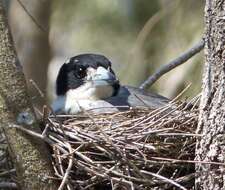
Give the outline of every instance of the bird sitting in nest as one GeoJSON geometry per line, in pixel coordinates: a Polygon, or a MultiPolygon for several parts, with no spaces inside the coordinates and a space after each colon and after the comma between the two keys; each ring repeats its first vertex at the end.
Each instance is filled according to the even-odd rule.
{"type": "Polygon", "coordinates": [[[52,103],[52,108],[55,113],[68,114],[75,114],[84,111],[91,111],[99,113],[108,112],[114,112],[120,110],[125,110],[134,107],[145,107],[155,109],[165,106],[169,101],[168,99],[158,94],[147,92],[137,88],[128,86],[121,86],[120,83],[112,69],[112,64],[105,56],[96,54],[81,54],[71,58],[62,65],[59,71],[56,81],[56,89],[57,99],[52,103]]]}

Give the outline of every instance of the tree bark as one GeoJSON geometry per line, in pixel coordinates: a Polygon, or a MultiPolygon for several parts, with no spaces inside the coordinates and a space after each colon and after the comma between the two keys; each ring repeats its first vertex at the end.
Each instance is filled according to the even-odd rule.
{"type": "MultiPolygon", "coordinates": [[[[205,64],[202,91],[202,96],[200,106],[200,113],[197,133],[204,135],[197,143],[196,150],[196,160],[211,162],[220,162],[224,164],[225,158],[225,138],[224,134],[225,126],[225,15],[225,0],[206,0],[205,11],[205,64]]],[[[225,189],[225,170],[224,166],[209,164],[198,164],[196,167],[196,189],[210,189],[214,190],[225,189]]]]}
{"type": "Polygon", "coordinates": [[[46,189],[57,189],[56,185],[48,177],[53,175],[53,173],[48,155],[49,154],[44,144],[30,137],[15,129],[13,126],[17,126],[21,125],[31,130],[40,131],[27,93],[27,88],[22,68],[19,64],[7,23],[4,10],[2,5],[2,1],[0,1],[0,126],[4,129],[9,145],[14,164],[16,168],[19,186],[23,190],[46,189]]]}

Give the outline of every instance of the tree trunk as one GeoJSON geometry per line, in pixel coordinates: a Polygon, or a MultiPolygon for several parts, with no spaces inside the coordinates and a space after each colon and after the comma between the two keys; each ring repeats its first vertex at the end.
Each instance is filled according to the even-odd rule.
{"type": "Polygon", "coordinates": [[[15,165],[17,173],[17,178],[20,188],[24,190],[45,189],[57,189],[53,181],[48,178],[53,175],[50,161],[48,157],[49,154],[44,144],[33,139],[12,127],[15,126],[19,126],[19,124],[32,130],[38,131],[38,127],[30,101],[27,92],[27,88],[24,76],[22,70],[22,68],[19,63],[13,46],[11,35],[10,35],[5,15],[2,4],[0,0],[0,127],[3,128],[7,138],[12,156],[12,159],[15,165]]]}
{"type": "MultiPolygon", "coordinates": [[[[225,16],[225,0],[206,0],[205,11],[205,62],[202,95],[200,106],[200,110],[199,123],[197,132],[204,136],[197,142],[196,151],[196,160],[208,162],[220,162],[224,164],[225,158],[225,138],[224,134],[225,126],[225,16]]],[[[196,189],[210,189],[214,190],[225,189],[225,170],[224,165],[202,164],[198,164],[196,167],[196,189]]]]}

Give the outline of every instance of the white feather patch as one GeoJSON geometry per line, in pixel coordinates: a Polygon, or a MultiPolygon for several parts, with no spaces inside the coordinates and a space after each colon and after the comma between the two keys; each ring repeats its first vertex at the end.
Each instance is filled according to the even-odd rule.
{"type": "MultiPolygon", "coordinates": [[[[94,109],[114,107],[112,105],[102,99],[104,99],[112,96],[113,91],[113,87],[109,85],[102,86],[98,87],[92,85],[92,82],[88,82],[83,85],[83,86],[79,87],[76,89],[72,89],[67,92],[65,96],[60,96],[53,102],[52,107],[53,111],[57,113],[64,113],[73,114],[86,110],[94,109]]],[[[115,107],[113,110],[115,111],[115,107]]]]}

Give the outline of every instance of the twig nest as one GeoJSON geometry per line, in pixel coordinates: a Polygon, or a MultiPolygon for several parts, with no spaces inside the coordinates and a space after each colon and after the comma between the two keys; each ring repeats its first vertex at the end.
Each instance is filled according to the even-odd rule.
{"type": "Polygon", "coordinates": [[[53,151],[54,168],[57,177],[62,180],[67,189],[174,189],[172,188],[188,189],[193,185],[194,169],[194,159],[195,141],[198,136],[195,132],[197,121],[198,111],[193,108],[188,110],[184,105],[176,106],[168,105],[157,110],[151,110],[142,108],[138,109],[134,108],[127,111],[114,113],[96,114],[86,112],[82,114],[73,116],[63,115],[51,116],[47,118],[46,125],[49,129],[47,135],[53,151]]]}

